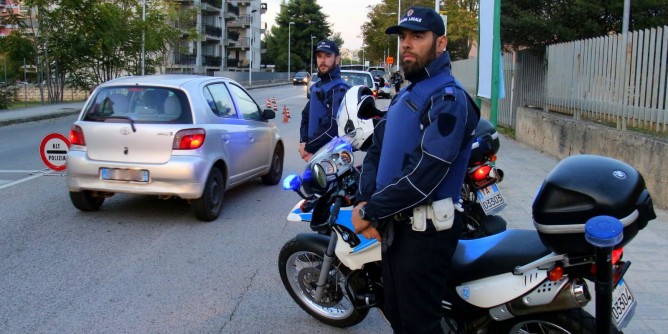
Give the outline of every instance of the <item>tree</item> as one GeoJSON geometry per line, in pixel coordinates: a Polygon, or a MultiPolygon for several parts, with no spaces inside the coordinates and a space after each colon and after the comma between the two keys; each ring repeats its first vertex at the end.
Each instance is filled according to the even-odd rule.
{"type": "MultiPolygon", "coordinates": [[[[446,13],[448,20],[446,30],[448,38],[448,49],[453,60],[466,59],[473,43],[477,38],[478,0],[446,0],[444,5],[440,7],[441,11],[446,13]]],[[[369,6],[368,20],[361,27],[364,37],[364,42],[367,47],[366,58],[374,62],[384,62],[383,57],[389,55],[394,55],[397,49],[397,40],[396,35],[386,35],[385,30],[389,27],[397,24],[398,0],[384,0],[377,5],[369,6]]],[[[403,1],[401,15],[404,15],[407,9],[414,5],[433,8],[434,4],[433,0],[414,0],[412,1],[403,1]]]]}
{"type": "Polygon", "coordinates": [[[288,43],[290,51],[290,71],[308,70],[311,57],[311,36],[315,36],[313,43],[314,48],[317,41],[331,37],[340,39],[340,35],[332,34],[326,15],[322,13],[322,7],[313,0],[282,0],[280,10],[275,19],[276,24],[266,36],[264,41],[267,47],[267,52],[262,60],[262,64],[275,64],[277,71],[288,72],[288,43]],[[295,23],[289,28],[289,22],[295,23]]]}
{"type": "MultiPolygon", "coordinates": [[[[621,32],[623,15],[623,0],[598,1],[584,0],[516,0],[501,2],[501,40],[505,49],[529,49],[543,53],[546,45],[596,37],[621,32]]],[[[639,30],[664,25],[668,20],[668,3],[664,0],[633,0],[631,4],[631,17],[629,30],[639,30]]]]}

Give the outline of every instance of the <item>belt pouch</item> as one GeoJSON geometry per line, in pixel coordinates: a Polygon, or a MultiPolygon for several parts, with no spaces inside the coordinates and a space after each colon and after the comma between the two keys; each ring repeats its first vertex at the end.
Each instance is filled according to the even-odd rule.
{"type": "Polygon", "coordinates": [[[427,218],[431,219],[437,231],[441,231],[446,230],[451,228],[454,222],[455,210],[452,198],[449,197],[444,199],[433,202],[430,206],[428,206],[427,218]]]}
{"type": "Polygon", "coordinates": [[[415,231],[423,232],[426,231],[427,210],[428,206],[418,206],[413,209],[413,215],[411,219],[412,229],[415,231]]]}

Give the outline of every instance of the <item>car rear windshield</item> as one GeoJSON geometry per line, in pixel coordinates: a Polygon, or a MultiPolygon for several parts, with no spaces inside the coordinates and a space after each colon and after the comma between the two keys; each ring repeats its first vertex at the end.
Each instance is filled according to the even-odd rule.
{"type": "Polygon", "coordinates": [[[295,77],[307,77],[308,75],[308,73],[306,72],[297,72],[295,75],[295,77]]]}
{"type": "Polygon", "coordinates": [[[341,75],[344,80],[350,85],[353,86],[358,85],[362,85],[368,87],[373,88],[372,78],[369,74],[357,73],[342,73],[341,75]]]}
{"type": "Polygon", "coordinates": [[[158,87],[145,87],[129,86],[127,87],[104,87],[97,91],[92,103],[85,112],[83,120],[90,121],[103,121],[120,118],[127,119],[140,123],[192,124],[192,114],[185,95],[181,90],[158,87]]]}

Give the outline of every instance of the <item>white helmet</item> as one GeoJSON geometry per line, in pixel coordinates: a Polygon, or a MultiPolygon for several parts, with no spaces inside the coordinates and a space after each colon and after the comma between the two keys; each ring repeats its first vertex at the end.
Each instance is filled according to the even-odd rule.
{"type": "Polygon", "coordinates": [[[374,128],[374,122],[370,119],[361,119],[357,117],[359,111],[367,108],[371,108],[375,109],[375,102],[372,91],[366,86],[352,86],[345,95],[340,105],[337,116],[338,130],[339,137],[345,137],[349,139],[354,148],[364,151],[369,147],[372,141],[371,139],[374,128]]]}

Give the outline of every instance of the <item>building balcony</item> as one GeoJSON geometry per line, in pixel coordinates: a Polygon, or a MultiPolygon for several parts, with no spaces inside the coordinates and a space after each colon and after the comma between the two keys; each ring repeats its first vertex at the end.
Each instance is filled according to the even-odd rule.
{"type": "Polygon", "coordinates": [[[234,3],[230,2],[228,0],[227,5],[227,12],[230,13],[237,14],[235,15],[239,16],[239,8],[237,5],[233,4],[237,2],[235,0],[234,3]]]}
{"type": "Polygon", "coordinates": [[[176,65],[183,65],[192,66],[196,65],[196,60],[197,56],[194,54],[187,54],[175,53],[174,55],[174,59],[173,63],[176,65]]]}
{"type": "Polygon", "coordinates": [[[250,38],[246,37],[242,37],[235,41],[228,39],[226,42],[227,47],[231,49],[246,49],[250,48],[250,38]]]}
{"type": "Polygon", "coordinates": [[[219,39],[221,38],[222,34],[222,28],[211,25],[204,25],[204,31],[206,36],[209,37],[213,37],[219,39]]]}
{"type": "Polygon", "coordinates": [[[214,7],[218,9],[220,9],[219,10],[223,8],[223,4],[222,6],[223,1],[221,0],[201,0],[202,5],[203,4],[208,4],[206,5],[214,7]]]}
{"type": "Polygon", "coordinates": [[[246,15],[241,15],[237,17],[236,16],[235,20],[227,22],[227,26],[231,28],[246,28],[250,27],[250,16],[246,15]]]}
{"type": "Polygon", "coordinates": [[[222,62],[221,58],[217,56],[209,56],[205,55],[203,61],[203,65],[207,67],[220,67],[222,62]]]}
{"type": "Polygon", "coordinates": [[[235,41],[235,42],[239,40],[240,36],[240,33],[238,32],[232,31],[228,31],[227,36],[228,40],[235,41]]]}

